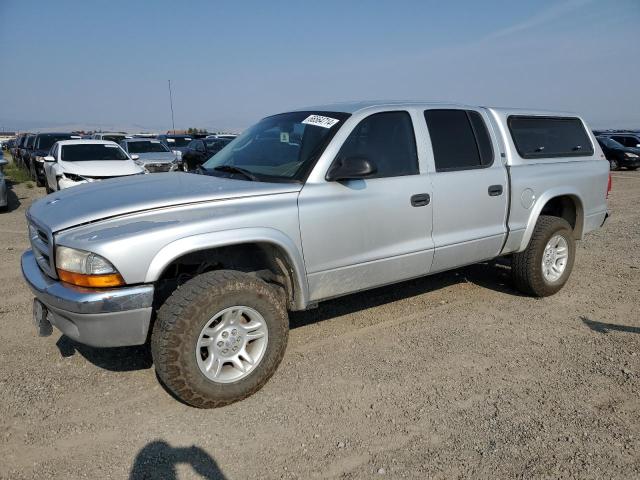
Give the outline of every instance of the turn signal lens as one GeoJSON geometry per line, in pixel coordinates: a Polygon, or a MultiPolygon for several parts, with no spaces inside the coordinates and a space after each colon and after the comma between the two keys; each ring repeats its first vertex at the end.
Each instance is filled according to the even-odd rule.
{"type": "Polygon", "coordinates": [[[61,269],[57,269],[58,276],[61,281],[75,285],[85,287],[102,288],[123,286],[125,283],[121,275],[117,273],[100,275],[89,275],[71,272],[61,269]]]}

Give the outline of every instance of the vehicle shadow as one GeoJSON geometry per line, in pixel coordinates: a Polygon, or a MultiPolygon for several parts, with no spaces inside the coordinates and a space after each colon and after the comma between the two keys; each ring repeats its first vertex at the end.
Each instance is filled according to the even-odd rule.
{"type": "Polygon", "coordinates": [[[7,189],[7,201],[6,212],[10,212],[16,210],[20,207],[21,203],[18,196],[15,192],[13,187],[15,183],[9,180],[5,180],[7,189]]]}
{"type": "Polygon", "coordinates": [[[153,364],[149,346],[148,344],[138,346],[126,347],[102,348],[96,348],[78,343],[63,334],[56,343],[62,357],[70,357],[78,353],[90,362],[95,365],[106,370],[117,372],[122,372],[139,370],[151,368],[153,364]]]}
{"type": "Polygon", "coordinates": [[[295,329],[336,317],[379,306],[384,304],[406,299],[445,288],[456,284],[469,283],[498,292],[521,297],[527,296],[514,289],[511,285],[511,265],[509,259],[500,258],[494,260],[407,281],[321,302],[316,309],[298,312],[291,312],[290,317],[290,328],[295,329]]]}
{"type": "MultiPolygon", "coordinates": [[[[290,328],[295,329],[359,311],[439,290],[456,284],[469,283],[485,288],[510,295],[525,296],[512,288],[510,277],[510,260],[498,259],[424,277],[341,297],[331,300],[321,302],[317,308],[301,312],[290,312],[290,328]]],[[[152,368],[153,364],[149,343],[140,346],[107,348],[95,348],[78,343],[63,334],[56,343],[62,357],[69,357],[78,353],[95,365],[106,370],[117,372],[133,371],[152,368]]]]}
{"type": "Polygon", "coordinates": [[[612,331],[617,331],[629,333],[633,333],[640,334],[640,327],[627,326],[623,325],[613,324],[596,321],[590,319],[585,316],[580,316],[580,320],[588,327],[595,332],[600,333],[606,334],[612,331]]]}
{"type": "Polygon", "coordinates": [[[139,451],[135,459],[128,480],[174,480],[178,480],[176,466],[182,464],[189,465],[201,478],[209,480],[225,480],[226,478],[214,459],[203,449],[195,446],[187,447],[173,447],[163,440],[156,440],[148,444],[139,451]]]}

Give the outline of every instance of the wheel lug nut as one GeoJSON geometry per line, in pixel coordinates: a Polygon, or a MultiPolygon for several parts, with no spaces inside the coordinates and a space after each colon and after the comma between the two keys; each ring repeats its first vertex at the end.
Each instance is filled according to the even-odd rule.
{"type": "Polygon", "coordinates": [[[221,341],[218,341],[217,344],[218,347],[221,347],[225,344],[221,341]]]}
{"type": "Polygon", "coordinates": [[[225,331],[222,333],[222,337],[225,338],[227,338],[229,334],[227,333],[229,332],[225,331]]]}
{"type": "Polygon", "coordinates": [[[234,351],[234,352],[238,350],[238,347],[236,346],[234,346],[232,350],[234,351]]]}
{"type": "Polygon", "coordinates": [[[224,354],[228,353],[228,349],[226,348],[222,350],[223,355],[224,354]]]}

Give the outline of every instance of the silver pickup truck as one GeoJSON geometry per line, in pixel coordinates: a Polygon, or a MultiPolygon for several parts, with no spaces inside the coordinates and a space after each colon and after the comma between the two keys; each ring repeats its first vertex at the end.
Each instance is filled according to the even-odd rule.
{"type": "Polygon", "coordinates": [[[320,301],[503,256],[510,257],[515,288],[534,296],[549,296],[566,283],[574,262],[576,241],[603,224],[607,216],[608,163],[584,120],[570,114],[426,103],[386,102],[347,104],[308,108],[267,117],[246,131],[204,164],[199,174],[172,173],[108,180],[56,192],[34,203],[27,214],[32,249],[22,255],[22,272],[34,295],[34,319],[43,336],[52,332],[52,325],[76,341],[100,348],[149,343],[156,369],[161,381],[185,403],[204,408],[224,405],[252,395],[268,381],[284,355],[289,330],[287,311],[310,309],[320,301]]]}

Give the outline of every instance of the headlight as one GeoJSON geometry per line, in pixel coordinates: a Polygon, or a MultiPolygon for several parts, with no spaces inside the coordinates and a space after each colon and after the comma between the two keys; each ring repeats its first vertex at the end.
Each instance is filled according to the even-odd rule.
{"type": "Polygon", "coordinates": [[[88,181],[87,179],[79,175],[65,172],[63,172],[63,176],[68,179],[75,182],[81,182],[88,181]]]}
{"type": "Polygon", "coordinates": [[[146,168],[144,162],[143,162],[136,160],[135,159],[134,163],[143,169],[144,173],[149,173],[149,172],[146,168]]]}
{"type": "Polygon", "coordinates": [[[42,156],[36,156],[36,158],[35,158],[37,162],[44,163],[44,157],[42,156]]]}
{"type": "Polygon", "coordinates": [[[638,155],[633,153],[626,152],[624,153],[625,157],[630,158],[638,158],[638,155]]]}
{"type": "Polygon", "coordinates": [[[56,269],[59,277],[62,281],[80,286],[91,287],[111,287],[124,285],[125,283],[122,277],[112,264],[104,258],[94,253],[62,246],[56,247],[56,269]]]}

